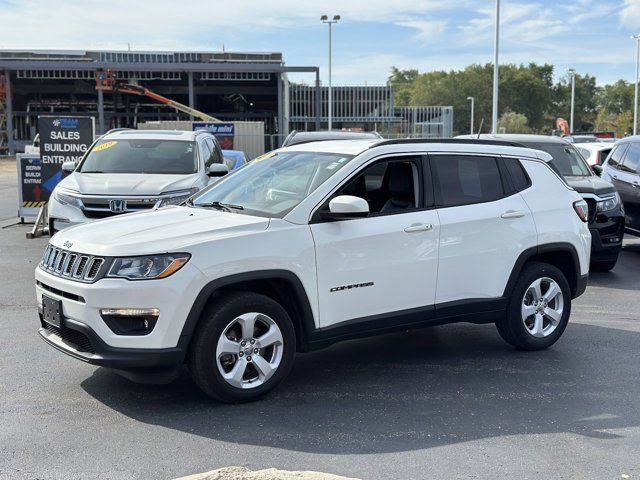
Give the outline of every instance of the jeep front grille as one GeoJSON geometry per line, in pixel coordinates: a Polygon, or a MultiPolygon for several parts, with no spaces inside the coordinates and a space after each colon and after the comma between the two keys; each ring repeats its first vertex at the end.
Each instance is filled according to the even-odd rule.
{"type": "Polygon", "coordinates": [[[99,278],[104,273],[105,259],[101,257],[80,254],[76,252],[72,252],[48,245],[43,255],[40,264],[40,268],[56,276],[84,282],[91,282],[99,278]]]}

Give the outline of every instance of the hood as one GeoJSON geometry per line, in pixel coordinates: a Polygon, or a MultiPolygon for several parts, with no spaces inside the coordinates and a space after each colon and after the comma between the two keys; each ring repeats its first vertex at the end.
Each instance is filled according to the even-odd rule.
{"type": "Polygon", "coordinates": [[[88,173],[74,172],[59,183],[62,187],[78,191],[82,194],[89,195],[135,195],[152,196],[171,191],[191,188],[198,179],[198,173],[185,175],[167,174],[148,174],[88,173]]]}
{"type": "Polygon", "coordinates": [[[587,193],[599,195],[599,196],[605,194],[612,193],[616,190],[611,183],[597,176],[584,177],[582,176],[564,176],[566,183],[579,193],[587,193]]]}
{"type": "Polygon", "coordinates": [[[211,209],[176,206],[169,206],[155,210],[121,215],[64,229],[52,237],[51,243],[58,247],[82,253],[105,256],[127,256],[186,251],[190,245],[265,230],[269,224],[269,219],[211,209]]]}

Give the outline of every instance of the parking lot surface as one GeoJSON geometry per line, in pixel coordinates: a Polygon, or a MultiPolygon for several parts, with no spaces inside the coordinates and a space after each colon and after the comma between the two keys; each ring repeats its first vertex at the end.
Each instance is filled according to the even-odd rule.
{"type": "MultiPolygon", "coordinates": [[[[261,402],[235,406],[219,404],[205,397],[193,384],[187,371],[171,386],[138,385],[104,369],[89,366],[53,350],[39,339],[32,274],[48,239],[25,240],[26,226],[11,226],[0,231],[0,478],[170,478],[232,465],[258,469],[273,467],[291,470],[316,470],[366,479],[419,478],[619,478],[640,475],[640,240],[627,238],[617,267],[609,274],[593,274],[587,292],[574,303],[570,324],[561,340],[546,352],[516,352],[502,341],[492,325],[458,324],[341,343],[325,350],[299,355],[291,374],[281,387],[261,402]]],[[[0,226],[14,223],[17,200],[14,162],[0,161],[0,226]]]]}

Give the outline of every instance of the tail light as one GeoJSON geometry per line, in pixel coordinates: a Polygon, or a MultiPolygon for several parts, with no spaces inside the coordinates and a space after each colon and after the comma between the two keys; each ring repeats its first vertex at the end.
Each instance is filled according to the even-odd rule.
{"type": "Polygon", "coordinates": [[[587,202],[583,200],[580,200],[573,203],[573,207],[575,211],[582,221],[586,223],[588,222],[588,215],[589,215],[587,202]]]}

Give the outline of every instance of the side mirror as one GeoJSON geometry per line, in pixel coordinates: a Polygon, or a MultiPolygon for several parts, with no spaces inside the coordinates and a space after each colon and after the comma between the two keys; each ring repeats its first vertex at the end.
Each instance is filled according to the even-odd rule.
{"type": "Polygon", "coordinates": [[[603,167],[600,165],[596,165],[598,164],[592,166],[593,173],[594,172],[597,176],[601,176],[601,175],[603,171],[603,167]]]}
{"type": "Polygon", "coordinates": [[[62,164],[62,171],[67,174],[72,173],[76,168],[76,163],[73,161],[67,161],[62,164]]]}
{"type": "Polygon", "coordinates": [[[366,200],[359,197],[348,195],[341,195],[332,199],[329,203],[329,212],[323,212],[322,217],[326,219],[339,220],[362,218],[367,217],[369,213],[369,206],[366,200]]]}
{"type": "Polygon", "coordinates": [[[210,165],[206,173],[208,177],[221,177],[226,175],[229,173],[229,169],[227,165],[214,163],[210,165]]]}

